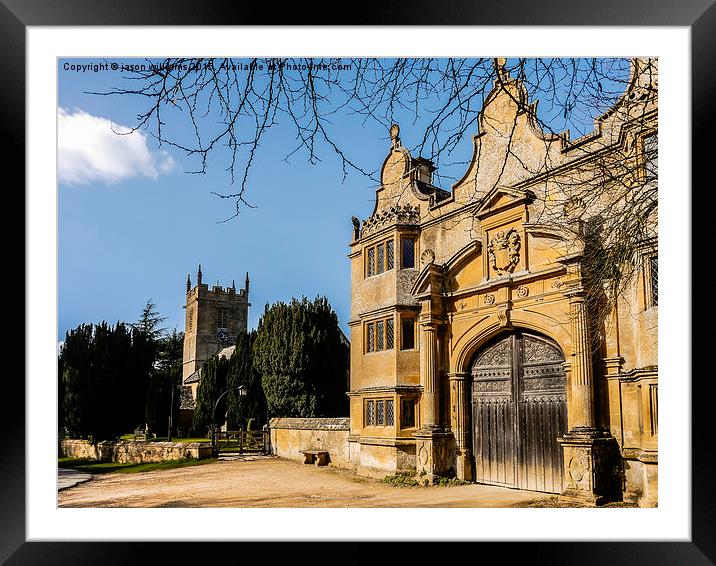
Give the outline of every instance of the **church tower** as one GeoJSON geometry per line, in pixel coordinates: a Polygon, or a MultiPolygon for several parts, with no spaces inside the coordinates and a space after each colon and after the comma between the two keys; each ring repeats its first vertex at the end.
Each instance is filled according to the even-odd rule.
{"type": "Polygon", "coordinates": [[[237,291],[233,280],[230,287],[225,288],[218,285],[210,287],[202,281],[203,275],[200,264],[197,274],[197,284],[192,288],[191,279],[188,274],[186,284],[186,311],[182,382],[184,386],[191,386],[192,399],[195,399],[199,381],[199,372],[204,362],[224,348],[235,344],[238,333],[247,331],[248,325],[249,289],[249,274],[246,274],[245,287],[237,291]]]}

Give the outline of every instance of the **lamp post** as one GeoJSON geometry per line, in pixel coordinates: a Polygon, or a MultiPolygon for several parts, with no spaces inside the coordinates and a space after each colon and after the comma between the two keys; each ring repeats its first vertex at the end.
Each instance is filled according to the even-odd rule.
{"type": "Polygon", "coordinates": [[[246,387],[243,385],[238,386],[240,387],[235,388],[231,388],[224,391],[217,399],[214,405],[212,412],[212,457],[216,457],[218,452],[216,445],[216,434],[215,413],[219,403],[222,398],[231,391],[235,389],[239,396],[246,396],[248,392],[246,387]]]}

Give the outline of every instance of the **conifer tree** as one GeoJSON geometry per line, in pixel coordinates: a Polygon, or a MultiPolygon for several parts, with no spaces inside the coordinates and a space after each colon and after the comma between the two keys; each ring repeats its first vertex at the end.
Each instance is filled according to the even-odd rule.
{"type": "Polygon", "coordinates": [[[146,407],[145,411],[146,421],[152,430],[158,431],[162,437],[168,432],[169,416],[171,412],[174,423],[179,415],[181,378],[184,334],[174,329],[157,341],[157,354],[146,397],[146,407]]]}
{"type": "Polygon", "coordinates": [[[88,401],[93,398],[95,391],[93,380],[90,372],[92,363],[90,356],[93,339],[93,325],[82,325],[67,332],[60,355],[61,360],[63,388],[64,425],[71,437],[80,438],[89,434],[93,426],[92,409],[88,401]]]}
{"type": "Polygon", "coordinates": [[[304,297],[300,300],[293,299],[290,304],[279,302],[271,306],[266,306],[264,314],[259,323],[253,350],[254,366],[261,376],[269,417],[319,417],[347,415],[347,396],[348,347],[342,341],[337,316],[325,297],[317,297],[313,302],[304,297]]]}
{"type": "Polygon", "coordinates": [[[103,322],[96,325],[81,325],[76,329],[68,332],[60,355],[62,368],[64,425],[72,436],[98,439],[111,439],[143,423],[145,398],[147,387],[153,364],[153,347],[147,337],[119,322],[114,327],[103,322]]]}
{"type": "MultiPolygon", "coordinates": [[[[177,359],[170,364],[157,363],[160,342],[158,338],[163,331],[157,327],[163,319],[157,313],[154,305],[149,301],[138,323],[130,325],[118,322],[112,327],[104,321],[97,325],[83,324],[72,330],[68,331],[59,354],[58,365],[61,398],[59,404],[61,420],[59,424],[70,436],[77,438],[112,439],[130,431],[146,422],[149,387],[157,371],[170,368],[176,378],[177,359]]],[[[167,395],[171,390],[164,385],[159,391],[153,390],[151,395],[167,395]]],[[[176,359],[176,344],[179,336],[173,335],[173,355],[176,359]]],[[[160,404],[168,406],[168,399],[160,404]]]]}
{"type": "Polygon", "coordinates": [[[141,313],[139,321],[138,321],[130,326],[135,329],[144,334],[153,340],[159,340],[165,331],[165,329],[158,326],[168,318],[166,317],[162,317],[158,312],[156,306],[150,297],[141,313]]]}
{"type": "Polygon", "coordinates": [[[65,433],[64,427],[65,413],[64,415],[65,405],[64,398],[65,394],[65,390],[63,377],[64,373],[64,362],[62,356],[59,354],[58,359],[57,388],[58,394],[58,418],[57,422],[59,438],[63,438],[65,433]]]}
{"type": "MultiPolygon", "coordinates": [[[[201,378],[198,387],[196,405],[193,417],[193,428],[202,433],[210,427],[212,422],[212,413],[216,402],[219,397],[226,389],[226,379],[228,367],[228,361],[215,355],[206,361],[201,370],[201,378]]],[[[226,412],[226,397],[224,397],[216,410],[215,417],[215,423],[218,427],[223,423],[226,412]]]]}
{"type": "Polygon", "coordinates": [[[238,334],[235,350],[229,359],[227,377],[227,388],[229,392],[227,396],[227,410],[226,419],[229,430],[235,430],[246,427],[249,419],[253,418],[255,423],[260,426],[265,423],[266,407],[266,402],[262,387],[260,378],[253,365],[253,355],[252,350],[256,335],[256,331],[254,330],[248,333],[242,332],[238,334]],[[245,386],[248,392],[244,397],[240,397],[236,391],[239,386],[245,386]]]}

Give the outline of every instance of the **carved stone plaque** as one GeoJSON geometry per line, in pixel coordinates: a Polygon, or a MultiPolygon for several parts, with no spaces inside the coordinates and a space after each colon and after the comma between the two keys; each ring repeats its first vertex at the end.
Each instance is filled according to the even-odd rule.
{"type": "Polygon", "coordinates": [[[521,239],[519,234],[516,229],[512,228],[510,230],[504,231],[498,231],[490,241],[488,247],[488,251],[491,267],[501,274],[512,272],[519,261],[520,257],[521,239]]]}

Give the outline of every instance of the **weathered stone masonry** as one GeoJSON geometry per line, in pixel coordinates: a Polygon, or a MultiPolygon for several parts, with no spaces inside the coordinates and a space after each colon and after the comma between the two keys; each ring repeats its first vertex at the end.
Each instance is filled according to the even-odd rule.
{"type": "Polygon", "coordinates": [[[619,301],[599,345],[599,357],[595,357],[585,298],[587,290],[583,273],[584,241],[544,218],[557,218],[576,226],[593,212],[559,183],[560,178],[587,179],[597,154],[604,164],[613,154],[616,168],[627,154],[638,170],[644,159],[640,149],[658,132],[657,61],[635,58],[627,90],[613,108],[596,120],[594,132],[572,142],[567,134],[553,135],[540,131],[524,87],[496,62],[499,77],[480,114],[473,158],[463,178],[447,192],[432,185],[433,164],[425,158],[412,156],[400,141],[398,125],[391,127],[391,146],[383,165],[373,213],[363,224],[355,220],[349,257],[352,269],[350,428],[348,437],[351,466],[362,474],[378,476],[415,469],[429,475],[453,475],[468,480],[561,494],[565,498],[595,503],[617,491],[627,500],[646,506],[656,505],[658,480],[658,422],[657,309],[650,269],[656,269],[657,238],[644,243],[635,281],[619,301]]]}

